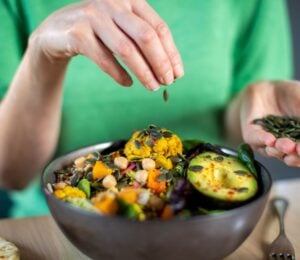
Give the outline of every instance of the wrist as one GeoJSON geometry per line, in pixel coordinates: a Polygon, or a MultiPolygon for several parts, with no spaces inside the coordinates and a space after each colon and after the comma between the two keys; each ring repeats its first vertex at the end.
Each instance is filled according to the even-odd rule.
{"type": "Polygon", "coordinates": [[[31,81],[34,85],[39,86],[40,89],[44,89],[46,91],[57,88],[59,88],[62,86],[67,66],[69,62],[70,58],[62,59],[53,59],[48,55],[37,45],[30,41],[27,49],[24,55],[23,60],[21,65],[26,73],[31,79],[31,81]]]}
{"type": "Polygon", "coordinates": [[[58,73],[61,70],[65,69],[67,66],[70,59],[69,57],[61,58],[55,58],[48,54],[47,53],[47,52],[42,49],[40,45],[36,43],[38,41],[36,40],[29,40],[28,46],[26,51],[24,55],[24,58],[29,60],[31,67],[35,70],[42,71],[40,70],[45,70],[49,72],[54,72],[58,73]]]}

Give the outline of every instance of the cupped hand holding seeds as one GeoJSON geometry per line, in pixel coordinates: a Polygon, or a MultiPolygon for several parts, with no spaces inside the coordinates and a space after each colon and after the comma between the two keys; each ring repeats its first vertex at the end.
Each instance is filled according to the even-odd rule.
{"type": "MultiPolygon", "coordinates": [[[[269,115],[275,115],[281,117],[285,117],[300,118],[300,83],[295,81],[275,81],[273,82],[261,82],[250,85],[238,96],[229,109],[228,115],[232,114],[236,114],[235,118],[239,118],[241,133],[243,139],[264,156],[273,157],[277,158],[283,161],[289,166],[300,167],[300,143],[295,139],[288,136],[286,137],[276,136],[262,127],[260,124],[254,124],[255,120],[264,118],[269,115]]],[[[291,129],[295,132],[298,128],[296,129],[291,129]]],[[[227,127],[230,131],[230,126],[227,127]]]]}
{"type": "Polygon", "coordinates": [[[90,0],[71,5],[57,11],[48,17],[32,35],[30,38],[29,52],[33,55],[40,55],[44,58],[56,63],[66,62],[72,57],[79,54],[86,56],[94,62],[105,72],[121,85],[128,86],[132,85],[132,79],[126,71],[119,63],[114,55],[118,56],[148,90],[154,90],[158,89],[160,84],[167,85],[171,84],[175,78],[183,76],[183,67],[181,59],[173,40],[171,33],[166,24],[153,9],[149,6],[145,0],[90,0]]]}

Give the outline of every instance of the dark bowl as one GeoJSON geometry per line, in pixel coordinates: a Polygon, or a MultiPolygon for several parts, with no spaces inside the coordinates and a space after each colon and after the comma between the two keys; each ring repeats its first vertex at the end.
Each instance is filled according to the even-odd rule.
{"type": "MultiPolygon", "coordinates": [[[[256,198],[247,204],[214,216],[203,215],[184,220],[176,219],[166,221],[160,220],[152,220],[140,222],[118,217],[111,217],[89,212],[72,206],[54,197],[47,189],[47,184],[56,182],[53,172],[69,164],[77,158],[92,152],[109,148],[114,143],[104,143],[74,151],[55,160],[46,167],[42,177],[42,183],[47,202],[53,217],[64,234],[75,246],[85,254],[93,259],[147,259],[151,260],[158,259],[190,259],[221,259],[231,253],[241,245],[256,226],[266,204],[272,183],[270,175],[264,167],[257,162],[261,172],[260,184],[261,188],[260,192],[256,198]]],[[[225,152],[232,155],[236,155],[235,151],[225,148],[221,148],[225,152]]]]}

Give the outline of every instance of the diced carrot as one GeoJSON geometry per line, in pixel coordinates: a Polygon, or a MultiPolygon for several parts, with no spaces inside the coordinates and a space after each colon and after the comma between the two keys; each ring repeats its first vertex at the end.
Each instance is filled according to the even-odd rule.
{"type": "Polygon", "coordinates": [[[117,213],[118,209],[118,203],[115,196],[112,196],[108,194],[104,195],[99,201],[95,201],[93,204],[94,206],[100,210],[100,212],[106,215],[114,215],[117,213]]]}
{"type": "Polygon", "coordinates": [[[162,219],[166,220],[170,219],[174,216],[172,208],[168,205],[167,204],[164,208],[162,213],[161,216],[162,219]]]}
{"type": "Polygon", "coordinates": [[[164,180],[158,180],[158,176],[160,175],[161,171],[157,169],[153,169],[148,171],[149,173],[147,183],[147,187],[151,189],[154,193],[159,194],[166,191],[166,181],[164,180]]]}
{"type": "Polygon", "coordinates": [[[106,176],[112,174],[113,170],[106,165],[106,164],[101,161],[96,161],[96,162],[93,169],[93,179],[98,179],[106,176]]]}
{"type": "Polygon", "coordinates": [[[127,187],[123,188],[118,194],[118,198],[119,197],[128,203],[130,203],[131,204],[136,202],[138,197],[138,194],[136,189],[131,187],[127,187]]]}

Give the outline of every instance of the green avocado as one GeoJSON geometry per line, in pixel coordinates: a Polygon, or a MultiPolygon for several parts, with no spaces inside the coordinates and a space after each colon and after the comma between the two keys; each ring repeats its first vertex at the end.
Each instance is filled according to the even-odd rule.
{"type": "Polygon", "coordinates": [[[258,184],[256,179],[246,166],[237,158],[232,156],[226,156],[211,152],[205,152],[198,155],[191,160],[188,167],[187,174],[188,179],[197,191],[199,191],[201,194],[215,202],[220,202],[215,205],[237,205],[254,197],[258,190],[258,184]]]}

